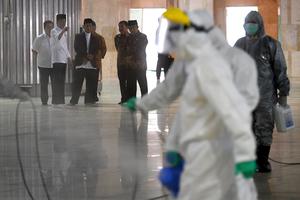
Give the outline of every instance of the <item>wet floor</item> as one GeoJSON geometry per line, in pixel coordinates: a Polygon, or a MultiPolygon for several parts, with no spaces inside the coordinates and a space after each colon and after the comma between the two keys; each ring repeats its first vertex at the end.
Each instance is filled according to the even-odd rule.
{"type": "MultiPolygon", "coordinates": [[[[17,100],[0,99],[0,200],[18,200],[31,199],[25,188],[19,165],[17,153],[17,140],[19,144],[20,156],[22,162],[26,184],[33,198],[37,200],[51,199],[56,200],[141,200],[154,199],[165,194],[157,179],[157,174],[162,165],[162,149],[165,137],[168,133],[170,124],[176,111],[177,103],[157,111],[149,112],[147,116],[131,113],[117,104],[120,99],[117,80],[108,80],[104,82],[102,95],[99,103],[95,106],[84,106],[81,100],[78,106],[41,106],[39,98],[33,98],[36,107],[37,125],[35,123],[34,112],[30,103],[22,103],[19,108],[19,112],[16,116],[17,100]],[[37,129],[40,160],[42,169],[40,173],[37,157],[35,124],[37,129]],[[44,187],[41,177],[41,173],[44,178],[44,187]],[[45,188],[49,195],[47,199],[45,188]],[[19,135],[18,140],[15,133],[19,135]]],[[[272,174],[256,174],[255,179],[261,200],[287,200],[300,199],[300,165],[283,165],[272,162],[273,170],[272,174]]],[[[300,137],[299,128],[296,128],[289,133],[283,134],[274,133],[274,142],[271,152],[271,158],[286,162],[300,162],[300,137]]],[[[293,109],[296,125],[300,123],[300,81],[293,80],[292,92],[289,101],[293,109]]],[[[154,75],[150,74],[151,79],[150,88],[155,87],[156,83],[154,75]]]]}

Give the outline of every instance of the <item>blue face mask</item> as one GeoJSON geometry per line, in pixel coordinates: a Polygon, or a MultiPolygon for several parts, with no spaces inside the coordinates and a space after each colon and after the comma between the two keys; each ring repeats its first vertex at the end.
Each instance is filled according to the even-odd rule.
{"type": "Polygon", "coordinates": [[[256,34],[258,30],[259,27],[258,24],[254,23],[246,23],[245,25],[244,23],[244,28],[247,34],[248,35],[252,36],[256,34]]]}

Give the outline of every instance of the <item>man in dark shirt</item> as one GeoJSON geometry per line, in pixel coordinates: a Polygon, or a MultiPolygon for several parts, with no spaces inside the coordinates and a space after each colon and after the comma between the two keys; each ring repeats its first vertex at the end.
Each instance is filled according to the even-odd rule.
{"type": "Polygon", "coordinates": [[[146,74],[147,69],[146,56],[146,47],[148,43],[147,36],[139,31],[138,26],[138,24],[136,20],[129,20],[128,23],[128,27],[131,34],[130,35],[130,41],[129,43],[131,59],[132,62],[128,78],[128,87],[129,97],[135,97],[136,95],[136,81],[138,81],[140,87],[141,93],[142,96],[148,93],[147,81],[146,74]]]}
{"type": "Polygon", "coordinates": [[[129,38],[128,25],[127,21],[120,21],[118,25],[120,33],[116,35],[114,39],[115,45],[115,47],[118,53],[117,56],[117,70],[120,87],[121,96],[121,100],[119,104],[126,102],[128,100],[127,81],[128,72],[129,64],[129,38]]]}
{"type": "Polygon", "coordinates": [[[99,68],[97,60],[97,56],[98,56],[101,49],[99,38],[95,35],[91,33],[92,31],[92,26],[93,20],[87,17],[84,21],[84,32],[80,33],[75,36],[74,46],[75,54],[76,52],[74,63],[73,75],[72,92],[72,97],[70,101],[70,105],[74,105],[78,104],[79,98],[81,93],[82,85],[85,78],[86,82],[86,88],[84,102],[86,104],[95,104],[96,100],[95,95],[97,91],[97,86],[95,83],[98,77],[98,73],[97,69],[99,68]]]}

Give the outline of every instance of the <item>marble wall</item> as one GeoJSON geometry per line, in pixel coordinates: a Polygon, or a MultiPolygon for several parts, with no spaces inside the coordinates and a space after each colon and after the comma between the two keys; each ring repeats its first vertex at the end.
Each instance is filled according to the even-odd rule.
{"type": "Polygon", "coordinates": [[[129,14],[129,9],[131,6],[131,1],[129,0],[82,0],[82,11],[81,18],[82,24],[84,18],[89,17],[95,20],[97,24],[97,32],[101,34],[105,39],[107,47],[107,53],[105,57],[102,62],[103,62],[103,78],[117,78],[116,67],[117,54],[114,45],[114,37],[118,32],[118,22],[122,20],[128,20],[129,14]]]}
{"type": "Polygon", "coordinates": [[[179,7],[183,9],[189,10],[198,9],[204,9],[208,10],[212,15],[213,13],[213,7],[214,1],[212,0],[180,0],[179,3],[179,7]]]}
{"type": "Polygon", "coordinates": [[[280,36],[281,36],[282,45],[285,51],[285,54],[287,62],[289,75],[292,77],[300,77],[300,14],[299,9],[300,11],[300,4],[299,0],[281,0],[280,5],[280,9],[281,15],[280,20],[281,24],[280,28],[281,32],[280,36]]]}
{"type": "Polygon", "coordinates": [[[167,4],[166,0],[131,0],[131,8],[165,8],[166,6],[166,2],[167,4]]]}
{"type": "Polygon", "coordinates": [[[259,11],[263,17],[265,26],[266,33],[271,36],[275,38],[277,38],[278,32],[278,0],[267,0],[269,1],[263,0],[226,0],[222,1],[216,0],[214,2],[214,16],[216,24],[225,32],[226,32],[226,15],[225,8],[231,6],[257,6],[259,11]]]}

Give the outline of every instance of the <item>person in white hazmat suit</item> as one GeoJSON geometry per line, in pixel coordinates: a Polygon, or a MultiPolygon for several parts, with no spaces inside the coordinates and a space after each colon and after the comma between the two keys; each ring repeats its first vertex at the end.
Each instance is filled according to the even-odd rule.
{"type": "MultiPolygon", "coordinates": [[[[218,27],[214,26],[208,33],[208,36],[213,45],[226,60],[230,65],[233,75],[233,80],[235,85],[240,93],[244,98],[251,109],[252,112],[257,105],[259,98],[259,93],[257,81],[257,73],[255,61],[246,53],[238,48],[232,47],[228,44],[224,35],[218,27]]],[[[248,200],[257,200],[257,194],[255,186],[253,180],[242,180],[241,177],[236,177],[236,179],[239,191],[239,199],[248,200]]],[[[195,10],[190,12],[198,14],[206,18],[206,27],[213,27],[213,20],[210,14],[203,10],[195,10]]],[[[179,125],[180,125],[179,118],[180,118],[178,113],[174,116],[174,121],[170,130],[170,134],[175,135],[180,130],[179,125]]],[[[236,151],[235,157],[238,162],[239,159],[239,155],[236,151]]],[[[176,136],[172,136],[170,138],[176,138],[176,136]]]]}
{"type": "Polygon", "coordinates": [[[170,134],[167,139],[166,152],[175,152],[184,159],[184,168],[180,180],[180,193],[173,193],[179,200],[196,200],[200,199],[209,200],[234,200],[238,198],[236,189],[234,169],[246,176],[251,177],[255,171],[255,144],[251,129],[251,109],[239,92],[234,84],[232,71],[228,63],[209,40],[208,33],[213,27],[206,25],[207,18],[198,13],[192,13],[188,16],[177,9],[170,9],[163,15],[171,24],[168,29],[167,39],[170,51],[174,48],[176,55],[176,59],[165,81],[161,84],[148,95],[137,101],[133,99],[128,102],[127,106],[132,109],[138,109],[145,112],[165,106],[181,95],[182,96],[177,117],[177,134],[170,134]],[[235,158],[233,150],[240,156],[235,158]]]}
{"type": "MultiPolygon", "coordinates": [[[[229,63],[231,67],[233,75],[234,82],[239,92],[243,96],[251,110],[253,112],[257,105],[259,100],[258,77],[255,61],[246,53],[238,48],[230,46],[226,40],[224,35],[218,27],[214,27],[208,34],[214,47],[218,50],[229,63]]],[[[236,178],[238,190],[238,196],[240,200],[257,200],[257,193],[255,185],[253,179],[245,179],[238,175],[236,178]]],[[[239,155],[237,151],[234,158],[238,161],[239,159],[239,155]]],[[[211,16],[211,25],[213,25],[213,20],[211,16]]],[[[201,11],[193,11],[196,12],[203,12],[201,11]]],[[[176,128],[172,130],[177,130],[176,128]]]]}
{"type": "MultiPolygon", "coordinates": [[[[208,36],[212,44],[226,60],[229,64],[231,68],[233,75],[233,80],[235,85],[240,93],[244,98],[251,109],[253,111],[257,105],[259,98],[259,93],[257,81],[257,73],[255,61],[246,53],[238,48],[232,47],[228,44],[224,35],[221,30],[217,27],[213,26],[213,20],[210,14],[203,10],[197,10],[189,12],[198,14],[206,18],[206,27],[214,27],[208,32],[208,36]]],[[[180,129],[175,127],[181,123],[172,123],[173,127],[171,129],[171,134],[176,134],[176,131],[180,129]]],[[[178,120],[176,115],[174,120],[175,122],[178,120]]]]}

